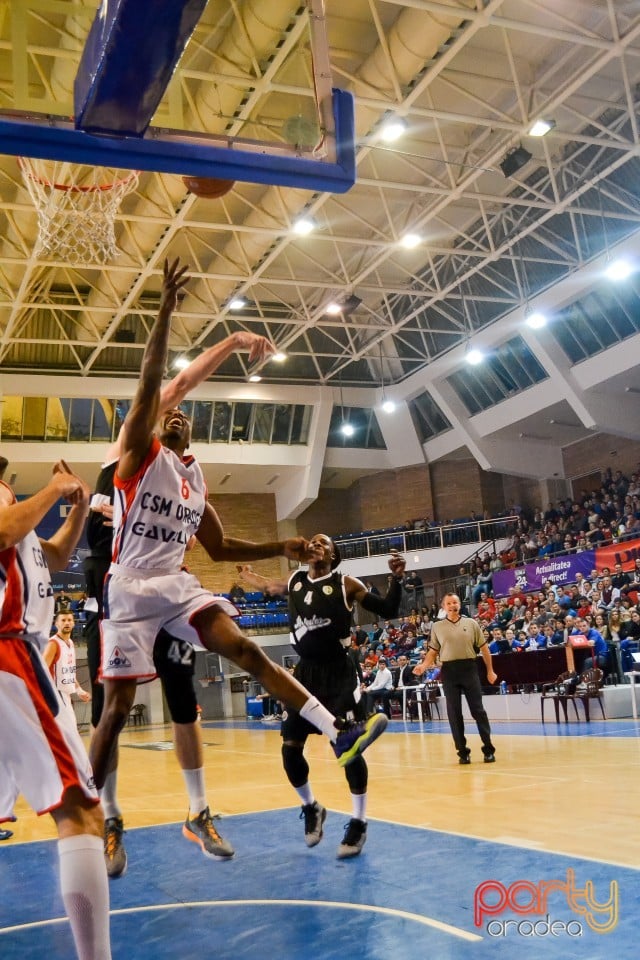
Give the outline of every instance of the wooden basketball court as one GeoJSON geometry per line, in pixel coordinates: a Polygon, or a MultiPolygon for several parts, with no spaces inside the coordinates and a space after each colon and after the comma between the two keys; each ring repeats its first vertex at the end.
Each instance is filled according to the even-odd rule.
{"type": "MultiPolygon", "coordinates": [[[[208,795],[212,810],[222,813],[221,832],[236,846],[236,857],[230,862],[210,861],[182,838],[180,827],[186,813],[186,796],[167,726],[127,728],[121,737],[120,790],[130,864],[125,876],[111,882],[114,957],[249,957],[258,952],[284,960],[343,957],[510,957],[564,957],[578,949],[584,958],[634,957],[640,835],[637,829],[637,787],[640,763],[639,727],[631,719],[562,724],[528,722],[494,723],[497,764],[483,764],[478,736],[471,732],[472,765],[459,767],[446,722],[418,724],[393,721],[387,733],[370,749],[369,836],[361,857],[339,862],[334,855],[351,810],[346,782],[324,738],[313,738],[308,747],[315,796],[329,809],[323,841],[311,851],[305,847],[297,800],[281,771],[279,725],[248,720],[203,724],[208,795]],[[553,884],[545,902],[540,899],[541,883],[553,884]]],[[[69,956],[71,937],[57,893],[54,833],[49,817],[38,818],[20,805],[13,839],[0,845],[0,950],[4,959],[69,956]]]]}

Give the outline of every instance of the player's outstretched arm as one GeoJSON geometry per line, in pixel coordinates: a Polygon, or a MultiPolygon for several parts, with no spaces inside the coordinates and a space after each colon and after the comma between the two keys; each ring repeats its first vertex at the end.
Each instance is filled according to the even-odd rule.
{"type": "Polygon", "coordinates": [[[293,538],[282,541],[269,541],[260,543],[227,537],[217,514],[209,502],[207,502],[200,526],[196,534],[197,538],[213,560],[233,562],[258,560],[281,556],[286,556],[292,559],[305,559],[307,551],[307,541],[303,538],[293,538]]]}
{"type": "Polygon", "coordinates": [[[161,300],[158,315],[150,334],[143,356],[138,387],[121,434],[121,452],[117,474],[123,479],[128,479],[136,473],[147,454],[160,410],[160,393],[167,360],[171,316],[176,306],[178,291],[187,283],[186,268],[177,259],[171,264],[165,259],[161,300]]]}
{"type": "Polygon", "coordinates": [[[274,345],[265,337],[244,331],[237,331],[209,348],[192,361],[189,366],[175,376],[161,391],[159,415],[175,407],[196,387],[211,376],[229,356],[236,352],[249,351],[249,362],[261,362],[276,351],[274,345]]]}
{"type": "Polygon", "coordinates": [[[245,564],[238,564],[237,568],[239,575],[239,579],[243,582],[255,587],[266,595],[285,595],[288,591],[288,585],[287,581],[267,578],[254,572],[250,566],[245,564]]]}
{"type": "Polygon", "coordinates": [[[89,505],[91,493],[89,486],[72,472],[64,460],[60,460],[54,467],[54,477],[59,477],[61,483],[73,484],[73,491],[64,495],[71,507],[64,522],[54,535],[45,541],[41,539],[41,545],[45,553],[50,571],[54,572],[66,569],[70,560],[72,553],[81,537],[89,510],[89,505]]]}
{"type": "Polygon", "coordinates": [[[393,576],[390,582],[386,595],[381,597],[369,592],[361,581],[348,576],[344,578],[346,592],[350,603],[356,602],[365,609],[385,619],[392,619],[397,615],[402,596],[401,581],[404,575],[406,561],[398,552],[393,550],[388,564],[393,576]]]}
{"type": "Polygon", "coordinates": [[[56,472],[42,489],[27,499],[16,502],[10,488],[4,484],[0,484],[0,551],[16,544],[35,528],[59,499],[67,499],[70,503],[83,487],[83,482],[67,468],[65,472],[56,472]]]}

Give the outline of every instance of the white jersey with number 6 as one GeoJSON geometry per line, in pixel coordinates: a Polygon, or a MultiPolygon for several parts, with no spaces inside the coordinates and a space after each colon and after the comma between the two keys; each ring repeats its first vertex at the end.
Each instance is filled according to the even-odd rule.
{"type": "Polygon", "coordinates": [[[187,543],[199,527],[206,502],[206,487],[200,466],[193,457],[181,458],[154,438],[145,460],[135,475],[127,480],[121,480],[116,470],[115,479],[113,562],[119,566],[161,573],[180,571],[187,543]]]}

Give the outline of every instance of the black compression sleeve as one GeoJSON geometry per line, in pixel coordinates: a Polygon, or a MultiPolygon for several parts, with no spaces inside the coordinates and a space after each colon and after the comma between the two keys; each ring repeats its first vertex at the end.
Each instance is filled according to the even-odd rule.
{"type": "Polygon", "coordinates": [[[391,619],[397,616],[402,594],[401,585],[401,581],[394,576],[390,583],[387,593],[384,598],[368,592],[360,603],[361,607],[386,619],[391,619]]]}

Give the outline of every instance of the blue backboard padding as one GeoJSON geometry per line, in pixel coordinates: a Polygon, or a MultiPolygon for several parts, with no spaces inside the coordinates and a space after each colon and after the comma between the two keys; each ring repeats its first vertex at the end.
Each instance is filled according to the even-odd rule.
{"type": "Polygon", "coordinates": [[[75,124],[80,129],[92,132],[115,133],[119,135],[142,136],[147,129],[169,83],[188,41],[204,10],[207,0],[110,0],[101,5],[91,27],[83,52],[74,87],[75,124]]]}
{"type": "Polygon", "coordinates": [[[235,143],[231,148],[216,145],[216,141],[203,135],[161,132],[151,127],[146,137],[101,136],[74,129],[73,125],[62,118],[26,118],[20,115],[0,114],[0,143],[3,154],[66,161],[71,163],[152,171],[198,177],[213,177],[344,194],[355,183],[354,101],[351,93],[341,90],[333,90],[333,107],[337,149],[337,163],[331,163],[302,157],[281,155],[242,149],[235,143]]]}

